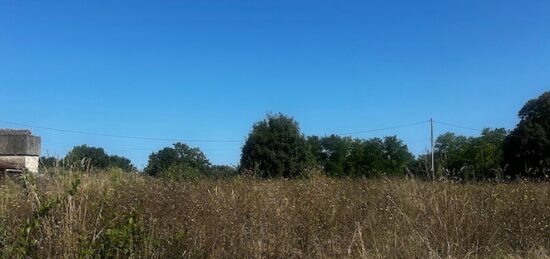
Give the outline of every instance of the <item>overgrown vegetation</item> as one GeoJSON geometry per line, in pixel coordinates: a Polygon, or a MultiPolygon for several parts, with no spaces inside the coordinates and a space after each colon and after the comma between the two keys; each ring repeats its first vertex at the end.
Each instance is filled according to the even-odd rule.
{"type": "Polygon", "coordinates": [[[71,171],[50,172],[45,176],[36,178],[28,175],[25,179],[9,179],[0,185],[0,258],[30,257],[41,258],[77,257],[154,258],[190,258],[205,257],[228,258],[278,258],[301,257],[326,258],[359,257],[366,258],[493,257],[548,257],[550,247],[550,184],[518,181],[504,184],[462,184],[448,181],[438,182],[384,178],[374,180],[339,178],[328,178],[318,173],[307,179],[287,180],[283,179],[265,180],[247,177],[238,177],[225,180],[173,181],[110,170],[99,174],[71,171]]]}

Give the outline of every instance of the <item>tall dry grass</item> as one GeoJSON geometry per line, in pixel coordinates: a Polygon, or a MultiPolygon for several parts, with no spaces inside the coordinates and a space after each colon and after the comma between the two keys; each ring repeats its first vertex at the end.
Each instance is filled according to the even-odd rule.
{"type": "Polygon", "coordinates": [[[332,179],[318,176],[307,180],[263,180],[244,178],[182,182],[171,182],[113,171],[100,174],[85,174],[74,172],[63,172],[50,176],[6,181],[0,187],[0,256],[5,258],[20,257],[69,257],[178,258],[182,257],[247,258],[281,258],[304,257],[322,258],[361,257],[365,258],[514,257],[548,257],[550,248],[550,184],[525,182],[495,184],[481,183],[464,184],[449,182],[431,182],[397,179],[332,179]]]}

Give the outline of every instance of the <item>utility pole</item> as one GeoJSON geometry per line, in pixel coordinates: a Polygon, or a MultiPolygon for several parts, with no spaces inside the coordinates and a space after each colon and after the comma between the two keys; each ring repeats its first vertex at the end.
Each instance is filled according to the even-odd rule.
{"type": "Polygon", "coordinates": [[[434,156],[434,147],[433,130],[433,120],[434,119],[430,118],[431,135],[430,139],[431,143],[431,168],[432,180],[435,180],[435,173],[434,156]]]}

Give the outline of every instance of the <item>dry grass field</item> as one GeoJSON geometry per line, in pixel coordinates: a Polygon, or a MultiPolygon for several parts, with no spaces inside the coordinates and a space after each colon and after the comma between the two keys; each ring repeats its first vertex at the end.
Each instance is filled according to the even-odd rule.
{"type": "Polygon", "coordinates": [[[4,180],[0,187],[0,257],[67,258],[83,257],[148,258],[399,258],[482,258],[491,257],[538,258],[550,256],[550,183],[515,182],[494,184],[489,183],[426,182],[418,180],[392,179],[334,179],[318,176],[305,180],[265,180],[246,178],[173,182],[110,171],[96,174],[64,172],[38,178],[30,177],[14,180],[4,180]]]}

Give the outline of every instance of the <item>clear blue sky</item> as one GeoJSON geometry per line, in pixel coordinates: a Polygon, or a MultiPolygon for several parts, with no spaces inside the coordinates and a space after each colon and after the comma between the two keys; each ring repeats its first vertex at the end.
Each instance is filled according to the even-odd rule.
{"type": "MultiPolygon", "coordinates": [[[[267,112],[280,112],[295,116],[305,134],[324,134],[359,131],[425,120],[429,118],[476,128],[491,127],[512,128],[517,122],[517,112],[524,102],[550,89],[550,1],[213,1],[46,1],[0,0],[0,93],[2,97],[0,120],[66,129],[158,138],[244,140],[254,122],[263,118],[267,112]]],[[[34,133],[43,137],[43,154],[62,156],[75,145],[82,144],[104,147],[108,153],[129,157],[139,168],[144,166],[150,153],[170,144],[170,141],[145,141],[92,136],[34,129],[34,133]]],[[[428,147],[429,128],[427,124],[354,136],[364,138],[397,134],[417,154],[428,147]]],[[[212,162],[220,164],[237,164],[240,154],[241,143],[188,143],[203,149],[212,162]]],[[[448,131],[470,135],[478,132],[436,125],[436,135],[448,131]]],[[[18,127],[1,122],[0,127],[18,127]]]]}

